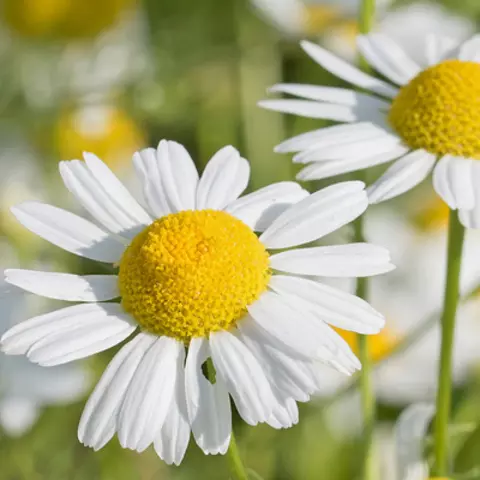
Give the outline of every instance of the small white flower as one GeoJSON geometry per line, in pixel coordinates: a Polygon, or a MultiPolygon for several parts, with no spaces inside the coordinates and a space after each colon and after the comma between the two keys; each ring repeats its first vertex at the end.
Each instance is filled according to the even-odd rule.
{"type": "Polygon", "coordinates": [[[192,431],[199,447],[207,454],[226,453],[231,435],[230,395],[243,419],[252,426],[263,421],[276,428],[288,427],[298,421],[297,401],[306,401],[322,387],[318,366],[323,363],[349,374],[361,366],[346,343],[328,324],[366,334],[376,334],[384,324],[383,317],[363,300],[303,276],[369,276],[392,270],[388,250],[368,244],[358,244],[303,248],[277,253],[269,252],[307,244],[345,225],[363,213],[368,202],[362,181],[336,184],[310,196],[292,181],[274,184],[239,198],[249,180],[250,164],[232,147],[223,148],[212,157],[200,179],[189,153],[176,142],[161,141],[158,149],[147,149],[135,154],[134,164],[142,182],[147,209],[143,209],[106,166],[93,154],[85,154],[85,161],[61,162],[60,169],[65,185],[100,226],[57,207],[31,201],[12,208],[16,217],[26,228],[63,249],[94,260],[120,265],[118,275],[78,275],[9,269],[6,273],[7,282],[28,291],[55,299],[82,303],[31,319],[9,330],[2,338],[2,348],[8,354],[26,354],[31,361],[46,366],[57,365],[88,356],[118,344],[139,329],[139,333],[115,355],[86,405],[79,427],[79,439],[87,445],[99,450],[117,433],[122,447],[142,451],[153,443],[159,456],[169,463],[181,463],[192,431]],[[121,296],[121,304],[107,302],[121,296]]]}
{"type": "Polygon", "coordinates": [[[309,42],[302,42],[302,48],[321,66],[340,78],[371,93],[366,93],[340,88],[295,84],[279,84],[270,90],[294,95],[303,99],[267,100],[259,103],[263,108],[315,118],[327,119],[346,124],[321,129],[298,136],[284,142],[277,147],[277,152],[297,152],[293,162],[308,164],[297,176],[302,180],[320,179],[396,161],[368,190],[370,204],[390,199],[411,189],[423,180],[433,171],[433,183],[436,191],[451,209],[458,209],[461,221],[467,227],[480,228],[480,86],[480,36],[476,36],[458,46],[446,38],[428,36],[425,50],[426,61],[422,66],[407,56],[404,50],[390,39],[378,33],[358,37],[359,51],[375,69],[389,81],[376,78],[341,60],[319,46],[309,42]]]}

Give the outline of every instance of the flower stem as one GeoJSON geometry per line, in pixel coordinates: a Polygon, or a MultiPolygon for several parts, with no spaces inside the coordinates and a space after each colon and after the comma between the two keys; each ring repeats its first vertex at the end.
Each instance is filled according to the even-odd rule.
{"type": "Polygon", "coordinates": [[[236,480],[247,480],[249,478],[244,465],[242,461],[236,441],[236,440],[234,435],[232,431],[230,444],[227,452],[227,456],[229,460],[231,470],[234,475],[236,480]]]}
{"type": "MultiPolygon", "coordinates": [[[[376,468],[373,439],[376,411],[376,405],[372,379],[372,362],[369,350],[368,337],[359,333],[357,336],[358,354],[362,367],[359,380],[363,418],[363,453],[362,480],[374,480],[376,477],[376,468]]],[[[364,300],[368,297],[368,282],[367,278],[357,278],[356,295],[364,300]]],[[[364,242],[363,223],[363,218],[361,217],[355,222],[355,242],[364,242]]]]}
{"type": "MultiPolygon", "coordinates": [[[[246,470],[241,458],[236,440],[232,430],[230,443],[226,454],[230,464],[230,468],[235,477],[235,480],[250,480],[246,470]]],[[[216,382],[216,372],[211,358],[208,358],[206,365],[206,371],[208,379],[212,384],[216,382]]]]}
{"type": "MultiPolygon", "coordinates": [[[[359,379],[363,417],[363,430],[364,434],[363,443],[363,453],[362,480],[375,480],[377,472],[374,451],[374,430],[376,414],[376,405],[372,377],[372,362],[369,350],[368,337],[364,335],[358,334],[357,339],[359,359],[362,365],[359,379]]],[[[360,35],[369,33],[373,26],[375,19],[375,12],[376,0],[361,0],[358,22],[360,35]]],[[[360,278],[357,280],[356,295],[363,299],[367,299],[368,295],[368,282],[367,278],[360,278]]],[[[355,242],[364,242],[365,240],[363,229],[363,217],[359,217],[355,223],[355,242]]],[[[371,68],[362,56],[359,57],[359,65],[362,70],[369,73],[371,68]]]]}
{"type": "Polygon", "coordinates": [[[447,268],[442,321],[442,333],[437,398],[437,410],[434,433],[435,441],[434,451],[435,455],[435,473],[438,477],[447,475],[449,466],[448,451],[448,426],[450,414],[452,382],[452,360],[456,313],[459,300],[459,289],[462,253],[465,229],[458,220],[457,211],[450,211],[448,239],[447,268]]]}

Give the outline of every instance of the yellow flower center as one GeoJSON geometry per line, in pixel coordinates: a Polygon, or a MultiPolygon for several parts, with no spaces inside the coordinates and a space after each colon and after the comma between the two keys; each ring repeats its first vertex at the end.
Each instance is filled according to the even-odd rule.
{"type": "MultiPolygon", "coordinates": [[[[367,339],[369,350],[369,354],[372,361],[376,362],[381,360],[390,354],[394,347],[400,342],[400,337],[390,330],[384,328],[381,332],[375,335],[369,335],[367,339]]],[[[336,330],[348,344],[354,353],[358,354],[358,335],[354,332],[337,329],[336,330]]]]}
{"type": "Polygon", "coordinates": [[[304,13],[304,28],[306,33],[311,34],[316,34],[322,31],[341,16],[341,12],[339,8],[334,6],[313,4],[305,6],[304,13]]]}
{"type": "Polygon", "coordinates": [[[447,204],[442,201],[438,196],[434,199],[426,202],[426,204],[418,211],[413,214],[412,219],[415,227],[422,232],[432,232],[447,228],[450,210],[447,204]]]}
{"type": "Polygon", "coordinates": [[[138,322],[145,329],[156,334],[165,335],[187,342],[193,337],[207,336],[210,332],[232,328],[246,312],[246,307],[257,299],[266,288],[271,274],[269,266],[269,255],[253,231],[244,223],[227,213],[212,210],[178,212],[158,219],[137,236],[126,250],[120,264],[119,283],[123,306],[138,322]]]}
{"type": "Polygon", "coordinates": [[[402,88],[394,100],[389,113],[389,121],[396,131],[411,148],[421,148],[437,155],[449,154],[480,159],[480,63],[456,60],[447,60],[423,71],[402,88]]]}

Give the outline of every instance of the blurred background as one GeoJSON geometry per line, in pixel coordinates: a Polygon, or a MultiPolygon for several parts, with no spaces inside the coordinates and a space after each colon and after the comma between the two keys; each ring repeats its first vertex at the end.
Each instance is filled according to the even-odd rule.
{"type": "MultiPolygon", "coordinates": [[[[0,0],[0,268],[38,268],[79,273],[100,273],[98,264],[69,255],[30,234],[13,219],[8,207],[31,198],[76,209],[57,173],[58,161],[80,157],[84,150],[98,154],[134,192],[138,190],[130,163],[133,152],[167,138],[185,144],[201,169],[218,148],[233,143],[252,164],[251,189],[296,176],[288,155],[273,154],[273,147],[285,138],[323,126],[325,122],[286,116],[261,110],[255,104],[267,95],[267,87],[281,81],[341,85],[301,52],[298,43],[303,37],[318,41],[346,59],[355,61],[357,0],[0,0]]],[[[437,321],[443,287],[446,210],[427,185],[396,201],[369,210],[366,221],[369,240],[390,247],[397,271],[372,282],[370,301],[388,317],[387,329],[370,340],[372,358],[376,362],[375,383],[379,398],[377,449],[381,480],[401,480],[395,465],[395,425],[401,412],[410,405],[434,400],[438,342],[437,321]]],[[[114,352],[110,351],[89,360],[51,369],[36,367],[24,359],[0,355],[0,480],[150,480],[229,479],[227,464],[222,457],[205,457],[192,442],[182,467],[167,467],[151,449],[142,454],[122,450],[115,440],[98,453],[83,447],[76,438],[76,428],[86,397],[114,352]]],[[[265,480],[352,480],[358,477],[362,446],[358,395],[354,379],[345,379],[335,372],[325,371],[325,395],[301,408],[300,424],[287,431],[276,431],[267,426],[249,427],[235,418],[235,427],[246,463],[265,480]]],[[[468,233],[463,284],[464,292],[456,339],[453,450],[457,478],[480,478],[480,408],[480,303],[476,291],[480,283],[480,263],[474,249],[480,239],[473,231],[468,233]]],[[[480,0],[447,0],[425,3],[378,0],[377,29],[401,42],[418,61],[426,33],[439,33],[461,41],[475,32],[480,15],[480,0]]],[[[62,306],[15,292],[0,284],[0,332],[15,322],[62,306]]],[[[347,241],[349,228],[336,235],[335,242],[347,241]]],[[[345,336],[355,350],[355,337],[345,336]]],[[[327,183],[305,185],[312,190],[327,183]]]]}

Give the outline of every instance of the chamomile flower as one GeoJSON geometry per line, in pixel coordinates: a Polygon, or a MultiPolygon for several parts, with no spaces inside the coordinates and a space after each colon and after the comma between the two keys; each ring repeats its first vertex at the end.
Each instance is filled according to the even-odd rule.
{"type": "Polygon", "coordinates": [[[302,180],[321,179],[394,161],[393,165],[368,189],[369,203],[377,203],[397,196],[411,189],[422,181],[433,171],[433,182],[435,190],[451,209],[458,209],[461,221],[466,227],[480,228],[480,126],[480,105],[478,101],[480,78],[480,37],[476,36],[460,45],[453,45],[448,39],[429,36],[425,48],[425,63],[421,65],[413,60],[394,42],[380,33],[358,37],[358,46],[361,53],[378,73],[388,80],[378,79],[336,57],[321,47],[309,42],[302,42],[302,47],[317,63],[342,79],[370,93],[364,93],[348,89],[296,84],[281,84],[273,87],[272,91],[295,95],[303,99],[266,100],[260,103],[263,107],[273,110],[345,123],[307,133],[288,140],[277,147],[278,152],[297,152],[293,162],[308,164],[297,176],[302,180]]]}
{"type": "Polygon", "coordinates": [[[361,181],[336,184],[310,196],[292,181],[274,184],[239,198],[249,180],[249,165],[232,146],[223,148],[212,157],[200,179],[189,153],[178,143],[162,141],[157,149],[146,149],[134,155],[134,164],[142,182],[146,205],[145,210],[96,156],[85,153],[85,161],[61,162],[60,169],[65,185],[99,225],[53,206],[31,202],[12,208],[19,222],[38,235],[71,253],[119,266],[118,275],[79,275],[21,270],[6,270],[7,282],[41,296],[82,303],[25,321],[7,332],[2,339],[2,348],[8,354],[26,354],[31,361],[46,366],[62,364],[110,348],[138,332],[113,358],[86,405],[79,427],[79,439],[86,445],[100,450],[116,433],[123,447],[141,451],[153,443],[158,455],[169,463],[180,463],[186,450],[191,430],[200,448],[207,454],[226,453],[231,435],[231,396],[241,417],[250,425],[265,422],[276,428],[288,427],[298,421],[297,401],[307,401],[321,386],[317,368],[323,362],[349,375],[361,366],[343,339],[327,324],[367,334],[378,333],[385,319],[364,301],[304,276],[369,276],[392,270],[388,250],[368,244],[357,244],[286,249],[312,242],[358,217],[367,208],[368,200],[361,181]],[[108,302],[121,297],[121,303],[108,302]]]}

